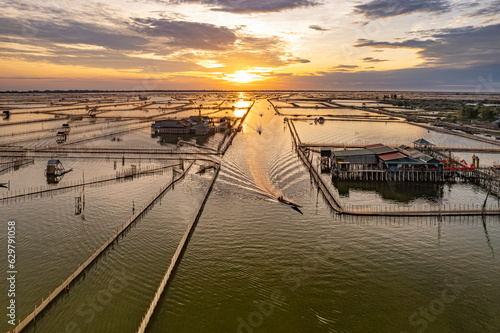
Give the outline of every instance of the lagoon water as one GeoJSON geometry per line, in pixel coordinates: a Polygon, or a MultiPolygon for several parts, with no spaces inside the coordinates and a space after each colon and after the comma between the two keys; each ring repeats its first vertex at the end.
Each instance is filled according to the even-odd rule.
{"type": "MultiPolygon", "coordinates": [[[[496,332],[500,330],[500,261],[500,219],[496,216],[488,217],[400,218],[339,216],[330,209],[294,150],[289,130],[267,101],[262,98],[253,106],[243,128],[221,160],[221,171],[180,264],[160,301],[147,332],[496,332]],[[301,205],[302,215],[277,201],[279,194],[301,205]]],[[[196,173],[203,162],[197,161],[184,179],[169,191],[74,284],[27,332],[135,332],[157,288],[187,225],[193,218],[214,172],[196,173]]],[[[140,207],[172,179],[172,167],[161,173],[146,175],[126,181],[114,181],[86,187],[84,215],[74,215],[74,198],[80,194],[81,188],[25,198],[0,201],[0,219],[17,221],[17,317],[23,318],[69,275],[123,223],[132,215],[132,207],[140,207]]],[[[399,208],[430,204],[482,204],[488,193],[482,188],[468,184],[375,186],[352,184],[337,188],[330,181],[329,185],[344,204],[399,208]]],[[[469,147],[485,143],[425,130],[402,123],[331,121],[316,125],[306,121],[294,123],[303,142],[374,142],[407,144],[421,137],[440,144],[469,147]]],[[[140,163],[144,166],[164,166],[178,162],[151,159],[145,160],[97,159],[63,158],[64,167],[75,169],[61,181],[71,182],[82,177],[104,176],[140,163]]],[[[0,175],[0,183],[10,179],[14,190],[43,185],[46,159],[35,158],[34,164],[0,175]]],[[[108,137],[86,142],[80,146],[160,146],[144,129],[116,135],[124,140],[111,142],[108,137]]],[[[6,248],[6,232],[0,235],[0,247],[6,248]]],[[[215,148],[219,141],[213,138],[205,144],[215,148]]],[[[0,330],[12,329],[3,319],[0,330]]],[[[489,204],[498,203],[498,198],[489,196],[489,204]]],[[[7,271],[5,259],[0,264],[2,272],[7,271]]],[[[317,112],[335,114],[335,108],[317,112]]],[[[6,296],[6,286],[3,282],[1,292],[6,296]]]]}

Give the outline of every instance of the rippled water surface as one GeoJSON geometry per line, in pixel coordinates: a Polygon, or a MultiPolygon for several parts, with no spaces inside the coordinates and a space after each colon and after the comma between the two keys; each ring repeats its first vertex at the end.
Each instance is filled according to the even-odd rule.
{"type": "MultiPolygon", "coordinates": [[[[294,150],[289,129],[266,100],[259,100],[252,108],[241,131],[221,160],[221,171],[181,261],[158,305],[146,332],[500,332],[500,261],[500,220],[496,217],[341,217],[331,210],[294,150]],[[301,214],[275,199],[280,195],[301,205],[301,214]]],[[[84,214],[75,215],[75,198],[81,195],[82,188],[0,202],[0,216],[5,221],[17,221],[18,267],[17,316],[23,318],[83,261],[180,171],[178,160],[102,158],[88,159],[61,156],[64,166],[75,170],[64,176],[60,184],[110,175],[137,165],[144,167],[167,167],[160,173],[86,186],[84,214]]],[[[172,256],[188,224],[193,220],[215,170],[198,172],[205,161],[197,161],[182,181],[177,183],[104,254],[27,332],[135,332],[170,262],[172,256]]],[[[358,183],[335,185],[325,173],[322,178],[342,204],[391,209],[406,209],[433,204],[452,205],[481,205],[487,196],[487,190],[472,184],[374,184],[358,183]]],[[[306,121],[296,121],[295,125],[303,142],[375,142],[408,144],[421,137],[440,145],[483,147],[484,143],[395,122],[329,121],[322,125],[311,125],[306,121]]],[[[36,157],[32,164],[0,175],[0,183],[10,180],[14,191],[29,187],[48,186],[44,173],[46,159],[36,157]]],[[[160,145],[145,128],[122,134],[118,142],[105,138],[82,143],[79,147],[151,147],[160,145]]],[[[209,139],[207,146],[217,147],[221,134],[209,139]]],[[[500,160],[494,153],[488,153],[483,161],[500,160]]],[[[0,246],[6,248],[6,232],[0,234],[0,246]]],[[[488,204],[498,204],[498,198],[490,194],[488,204]]],[[[2,332],[10,328],[3,319],[0,324],[2,332]]],[[[156,96],[158,101],[169,101],[167,97],[156,96]]],[[[2,295],[6,294],[6,284],[1,284],[2,295]]],[[[0,187],[0,197],[8,191],[0,187]]],[[[7,271],[4,259],[0,269],[7,271]]],[[[316,109],[309,107],[308,112],[313,115],[316,109]]]]}

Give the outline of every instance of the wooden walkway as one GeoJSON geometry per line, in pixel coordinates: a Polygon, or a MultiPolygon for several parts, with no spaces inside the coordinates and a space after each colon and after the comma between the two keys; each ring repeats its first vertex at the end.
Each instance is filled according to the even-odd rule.
{"type": "MultiPolygon", "coordinates": [[[[420,209],[407,209],[403,207],[395,207],[394,210],[366,207],[357,207],[341,205],[334,197],[334,196],[322,180],[313,164],[307,156],[306,148],[311,147],[309,144],[302,144],[299,137],[292,120],[287,120],[293,140],[300,158],[308,168],[316,183],[331,207],[340,214],[366,216],[389,216],[408,217],[431,216],[472,216],[495,215],[500,215],[500,207],[480,207],[476,204],[476,208],[468,206],[457,207],[453,206],[433,208],[423,207],[420,209]]],[[[451,172],[443,174],[444,178],[448,177],[461,178],[470,178],[474,176],[474,181],[481,181],[483,177],[478,177],[476,173],[472,176],[465,172],[460,171],[458,172],[451,172]]],[[[363,171],[353,171],[350,176],[369,177],[369,174],[376,179],[382,177],[382,173],[365,172],[363,176],[363,171]]],[[[394,181],[398,177],[402,177],[411,178],[416,176],[408,172],[407,173],[401,172],[392,175],[394,181]]],[[[430,171],[427,176],[432,177],[430,171]]],[[[324,146],[318,143],[319,148],[324,146]]]]}
{"type": "Polygon", "coordinates": [[[333,196],[326,186],[316,170],[313,166],[311,161],[310,161],[301,147],[301,143],[295,128],[293,121],[286,119],[299,156],[303,162],[309,170],[315,181],[318,185],[320,189],[331,208],[337,212],[342,213],[343,209],[333,196]]]}
{"type": "Polygon", "coordinates": [[[26,165],[34,163],[34,159],[30,159],[18,158],[18,159],[8,162],[0,163],[0,174],[1,174],[10,170],[11,169],[15,168],[19,168],[26,165]]]}
{"type": "Polygon", "coordinates": [[[34,311],[31,313],[16,326],[12,332],[13,333],[21,332],[33,322],[63,291],[68,291],[71,285],[86,269],[90,267],[101,254],[123,233],[140,217],[152,206],[157,199],[175,183],[182,179],[183,179],[194,163],[194,160],[180,176],[175,179],[167,185],[155,196],[152,199],[149,203],[143,207],[138,214],[132,216],[128,221],[124,223],[121,229],[112,236],[83,263],[58,287],[49,295],[47,299],[43,300],[41,304],[35,307],[34,311]]]}
{"type": "Polygon", "coordinates": [[[325,121],[340,121],[363,122],[405,122],[399,119],[379,118],[372,117],[366,116],[354,116],[346,117],[339,115],[320,115],[320,114],[312,116],[307,115],[301,115],[291,114],[289,115],[285,114],[281,114],[281,116],[291,117],[293,121],[307,121],[311,122],[315,120],[315,118],[319,117],[323,117],[325,121]]]}
{"type": "MultiPolygon", "coordinates": [[[[226,145],[221,144],[219,145],[218,150],[219,155],[223,156],[233,141],[238,132],[235,130],[227,140],[225,144],[226,145]]],[[[242,126],[255,103],[255,100],[248,109],[244,116],[240,119],[240,121],[237,126],[236,124],[235,127],[236,129],[241,126],[242,126]]]]}
{"type": "Polygon", "coordinates": [[[430,206],[419,209],[402,208],[398,207],[392,210],[388,209],[384,210],[382,209],[366,207],[364,208],[358,205],[357,207],[345,206],[342,214],[360,216],[387,216],[410,217],[420,217],[427,216],[425,217],[440,216],[481,216],[485,215],[490,216],[500,215],[500,207],[485,207],[484,209],[479,205],[462,205],[458,207],[448,206],[441,207],[437,206],[430,206]]]}
{"type": "MultiPolygon", "coordinates": [[[[364,143],[302,143],[301,146],[308,148],[343,148],[356,149],[363,148],[370,143],[362,144],[364,143]]],[[[447,146],[433,146],[432,150],[449,151],[459,151],[482,152],[500,152],[500,148],[494,147],[469,147],[447,146]]],[[[394,148],[401,146],[401,144],[398,145],[394,144],[387,144],[387,146],[394,148]]]]}
{"type": "Polygon", "coordinates": [[[113,176],[104,176],[93,178],[86,182],[79,180],[75,182],[71,183],[67,185],[57,187],[49,186],[43,186],[37,187],[14,191],[12,191],[1,197],[0,196],[0,201],[5,200],[27,196],[35,195],[40,194],[51,192],[64,190],[85,185],[89,185],[118,180],[130,177],[133,177],[145,174],[158,172],[171,167],[179,166],[181,164],[174,164],[170,165],[156,168],[145,168],[137,170],[137,172],[133,174],[127,174],[126,172],[118,173],[113,176]]]}
{"type": "Polygon", "coordinates": [[[116,157],[116,156],[133,155],[167,155],[165,154],[174,155],[216,155],[216,152],[201,152],[197,149],[187,150],[189,149],[165,148],[148,147],[128,148],[89,147],[73,147],[69,146],[63,147],[56,147],[52,146],[48,147],[31,148],[15,146],[0,146],[0,154],[6,157],[5,153],[10,153],[23,154],[26,156],[33,157],[37,155],[44,156],[48,154],[68,154],[91,155],[104,155],[116,157]]]}
{"type": "Polygon", "coordinates": [[[182,254],[185,250],[190,237],[195,229],[196,225],[200,218],[205,205],[212,190],[220,170],[220,165],[216,165],[216,170],[212,179],[210,186],[208,187],[203,200],[194,219],[188,226],[172,258],[169,266],[161,282],[137,331],[139,333],[144,333],[156,308],[157,304],[167,285],[174,269],[176,268],[180,261],[182,254]]]}

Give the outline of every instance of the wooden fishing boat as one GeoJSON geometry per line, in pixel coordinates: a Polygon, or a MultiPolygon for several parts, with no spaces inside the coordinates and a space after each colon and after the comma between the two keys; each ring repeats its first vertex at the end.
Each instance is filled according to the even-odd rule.
{"type": "Polygon", "coordinates": [[[283,195],[282,197],[281,195],[279,198],[278,196],[278,201],[279,201],[284,204],[294,207],[303,207],[299,205],[288,200],[284,199],[283,195]]]}

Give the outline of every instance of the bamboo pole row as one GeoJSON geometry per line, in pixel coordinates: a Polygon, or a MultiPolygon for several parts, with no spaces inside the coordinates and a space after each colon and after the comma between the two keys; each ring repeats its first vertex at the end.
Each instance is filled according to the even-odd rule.
{"type": "Polygon", "coordinates": [[[194,163],[194,160],[178,177],[173,179],[169,184],[163,187],[157,195],[153,196],[151,200],[139,210],[137,214],[133,215],[130,219],[123,224],[121,229],[120,229],[113,235],[84,262],[58,287],[51,293],[47,299],[43,300],[41,304],[35,307],[35,310],[31,313],[16,326],[13,331],[9,332],[16,333],[21,332],[33,322],[37,316],[38,316],[64,291],[68,291],[73,284],[73,283],[86,269],[90,267],[103,252],[123,233],[153,205],[172,185],[182,179],[183,179],[194,163]]]}

